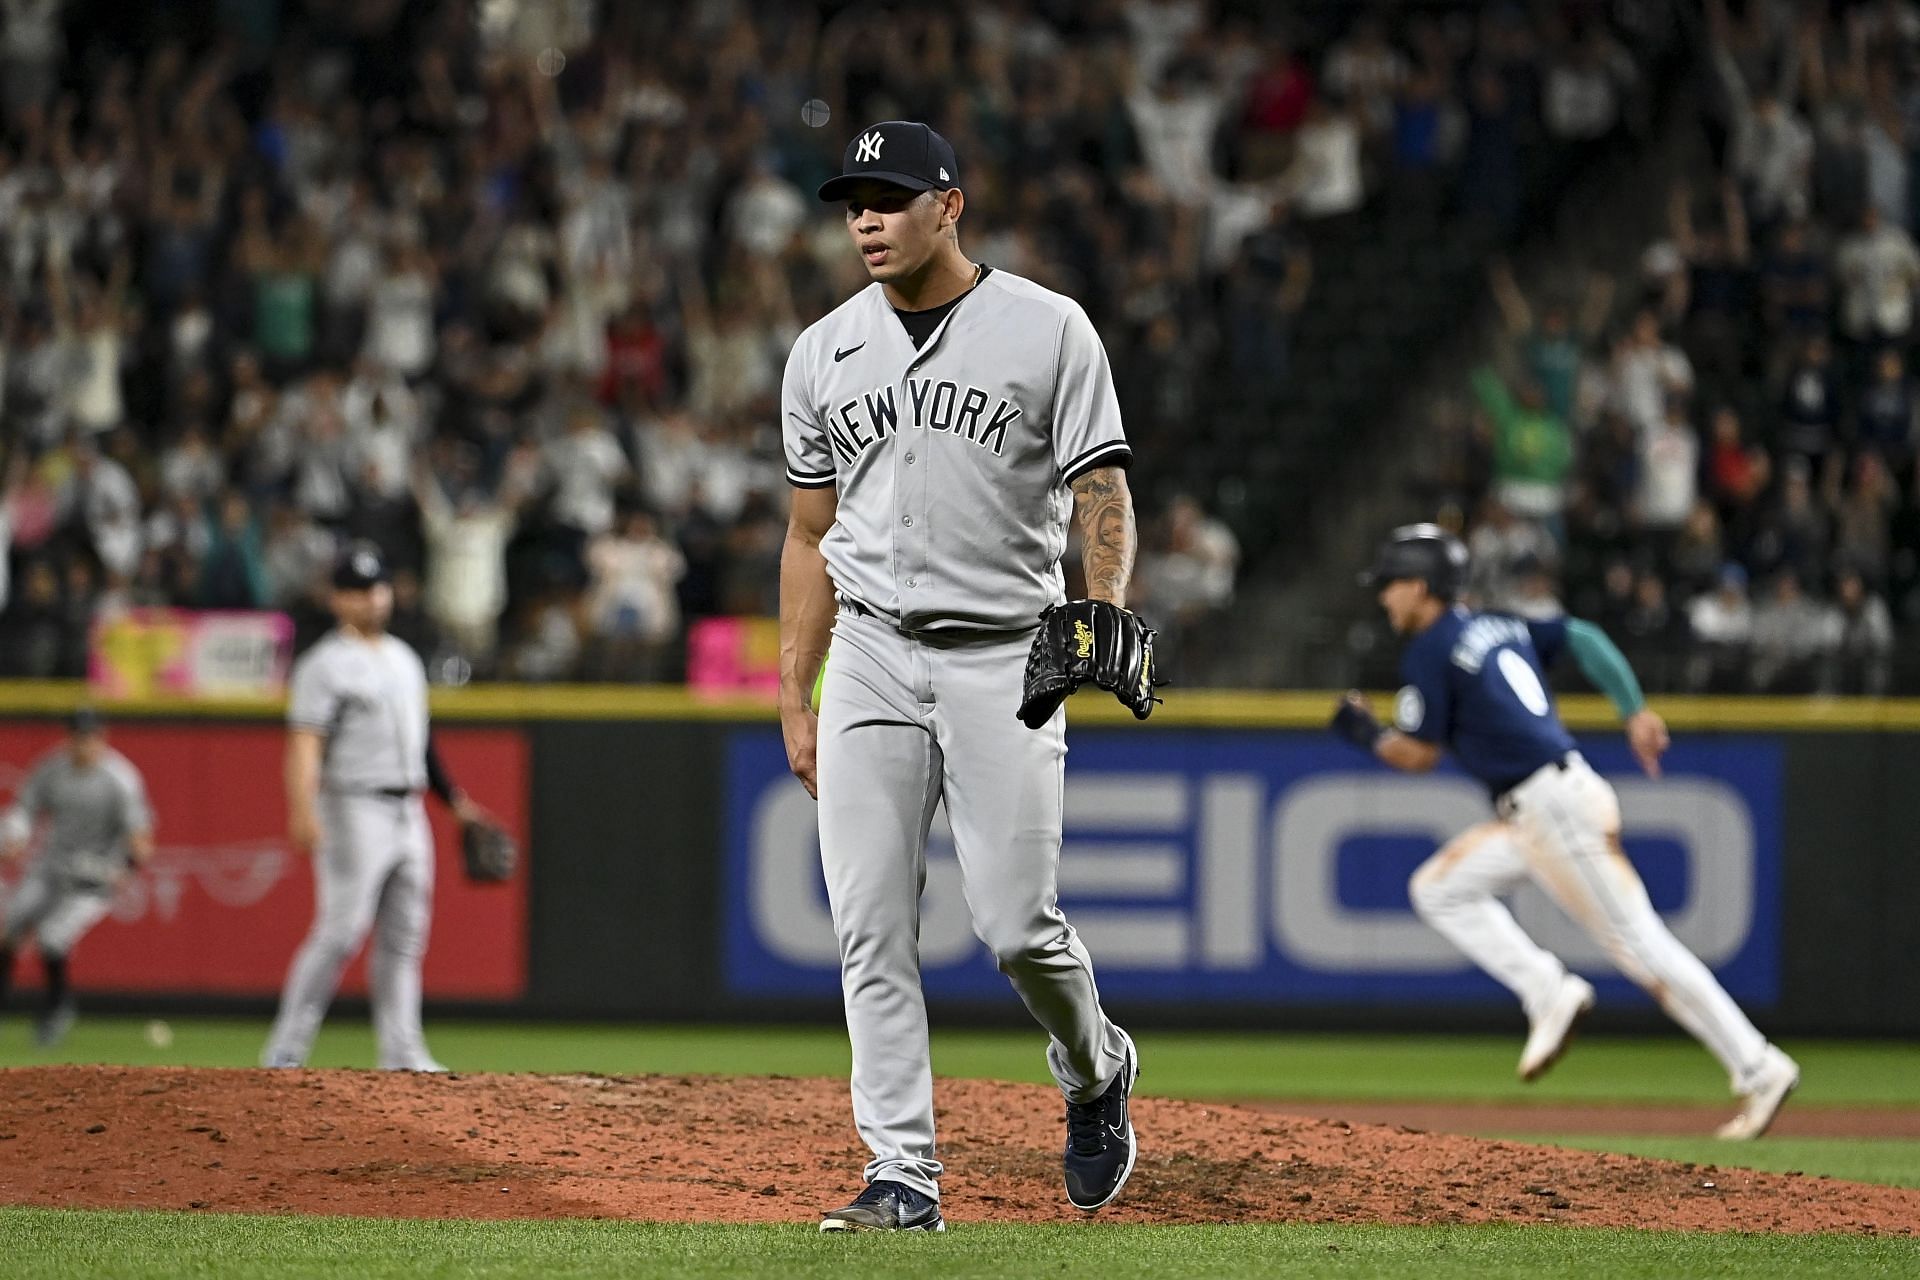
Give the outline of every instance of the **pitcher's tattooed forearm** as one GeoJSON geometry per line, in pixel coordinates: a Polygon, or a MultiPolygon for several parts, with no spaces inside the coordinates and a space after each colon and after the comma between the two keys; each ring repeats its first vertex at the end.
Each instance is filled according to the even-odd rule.
{"type": "Polygon", "coordinates": [[[1137,540],[1135,520],[1125,471],[1117,466],[1095,468],[1072,482],[1076,516],[1084,540],[1083,561],[1089,596],[1123,607],[1135,559],[1137,540]]]}

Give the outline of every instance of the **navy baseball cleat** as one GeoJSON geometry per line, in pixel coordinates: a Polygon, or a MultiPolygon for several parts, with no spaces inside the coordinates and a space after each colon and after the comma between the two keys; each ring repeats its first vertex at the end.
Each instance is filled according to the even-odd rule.
{"type": "Polygon", "coordinates": [[[946,1228],[936,1200],[900,1183],[888,1180],[875,1180],[849,1205],[825,1215],[820,1225],[820,1232],[861,1231],[905,1231],[944,1232],[946,1228]]]}
{"type": "Polygon", "coordinates": [[[1139,1073],[1137,1054],[1129,1038],[1122,1067],[1102,1096],[1085,1103],[1067,1102],[1067,1141],[1063,1163],[1067,1197],[1076,1208],[1091,1212],[1113,1201],[1125,1184],[1136,1162],[1137,1142],[1130,1115],[1129,1096],[1139,1073]]]}

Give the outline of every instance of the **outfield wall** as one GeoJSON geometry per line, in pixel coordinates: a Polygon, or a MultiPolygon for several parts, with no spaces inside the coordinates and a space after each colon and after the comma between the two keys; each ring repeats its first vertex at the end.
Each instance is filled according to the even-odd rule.
{"type": "MultiPolygon", "coordinates": [[[[465,885],[441,816],[440,883],[426,986],[436,1004],[541,1015],[630,1018],[838,1017],[836,966],[808,797],[786,774],[778,728],[764,707],[661,690],[497,687],[437,693],[436,714],[454,773],[526,840],[528,874],[508,888],[465,885]]],[[[1318,729],[1332,695],[1188,693],[1142,727],[1096,699],[1075,700],[1061,901],[1092,947],[1107,1002],[1132,1020],[1223,1026],[1515,1027],[1513,1003],[1410,915],[1405,878],[1441,840],[1487,815],[1484,795],[1457,773],[1407,779],[1376,767],[1318,729]]],[[[1911,1035],[1920,1024],[1920,855],[1912,829],[1920,761],[1920,703],[1743,699],[1666,700],[1677,742],[1658,784],[1636,774],[1602,704],[1569,698],[1566,709],[1589,757],[1621,790],[1629,850],[1668,921],[1770,1031],[1911,1035]]],[[[75,975],[96,1001],[262,1007],[274,992],[312,904],[304,865],[284,851],[275,706],[165,703],[116,712],[115,741],[149,774],[163,854],[83,949],[75,975]]],[[[929,854],[922,934],[923,980],[943,1016],[1017,1020],[1023,1014],[971,935],[950,840],[938,822],[929,854]]],[[[1515,902],[1523,922],[1601,986],[1606,1025],[1656,1026],[1661,1018],[1552,907],[1528,889],[1515,902]]],[[[58,733],[54,719],[79,693],[58,685],[0,686],[0,794],[58,733]]]]}

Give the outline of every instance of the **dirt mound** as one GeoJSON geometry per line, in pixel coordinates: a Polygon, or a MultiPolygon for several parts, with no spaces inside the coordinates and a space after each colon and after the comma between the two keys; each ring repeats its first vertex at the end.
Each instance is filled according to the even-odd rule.
{"type": "MultiPolygon", "coordinates": [[[[661,1220],[808,1221],[849,1196],[866,1156],[850,1124],[845,1082],[813,1079],[478,1075],[430,1077],[339,1071],[292,1072],[63,1067],[0,1071],[0,1204],[475,1218],[577,1216],[661,1220]]],[[[1712,1230],[1913,1233],[1920,1224],[1920,1191],[1577,1152],[1142,1097],[1135,1108],[1144,1148],[1129,1188],[1101,1220],[1162,1223],[1536,1221],[1712,1230]]],[[[1078,1220],[1061,1193],[1058,1154],[1063,1132],[1058,1094],[1044,1087],[946,1079],[940,1083],[944,1203],[953,1222],[1078,1220]]]]}
{"type": "MultiPolygon", "coordinates": [[[[1734,1112],[1734,1104],[1579,1103],[1554,1101],[1438,1102],[1415,1100],[1332,1102],[1323,1101],[1253,1100],[1246,1104],[1259,1111],[1294,1115],[1337,1112],[1347,1119],[1391,1125],[1407,1125],[1434,1132],[1468,1134],[1596,1134],[1699,1138],[1708,1135],[1734,1112]]],[[[1796,1101],[1780,1114],[1768,1132],[1771,1137],[1808,1138],[1920,1139],[1920,1109],[1877,1106],[1809,1106],[1796,1101]]]]}

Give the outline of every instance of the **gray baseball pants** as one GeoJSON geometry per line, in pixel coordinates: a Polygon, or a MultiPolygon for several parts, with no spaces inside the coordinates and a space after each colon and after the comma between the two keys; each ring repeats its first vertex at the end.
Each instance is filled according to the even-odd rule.
{"type": "Polygon", "coordinates": [[[323,791],[319,799],[320,841],[313,857],[316,893],[316,918],[287,975],[276,1020],[261,1061],[268,1065],[304,1064],[346,966],[372,932],[369,973],[372,1014],[381,1069],[424,1070],[435,1066],[425,1044],[421,1021],[421,968],[428,942],[433,882],[433,850],[424,807],[419,797],[323,791]]]}
{"type": "Polygon", "coordinates": [[[113,892],[110,886],[78,880],[41,862],[22,877],[0,921],[0,945],[15,946],[32,934],[42,955],[56,959],[68,956],[83,936],[112,910],[113,892]]]}
{"type": "Polygon", "coordinates": [[[851,1101],[858,1130],[874,1154],[864,1176],[901,1182],[929,1195],[938,1195],[929,1039],[918,952],[919,898],[924,884],[926,841],[936,805],[945,801],[975,932],[1051,1040],[1047,1062],[1065,1097],[1082,1102],[1100,1095],[1122,1067],[1127,1040],[1101,1009],[1090,957],[1056,903],[1066,745],[1064,708],[1037,732],[1016,720],[1032,631],[945,636],[904,632],[872,616],[843,607],[836,620],[821,700],[817,759],[822,865],[841,956],[843,996],[852,1051],[851,1101]]]}

